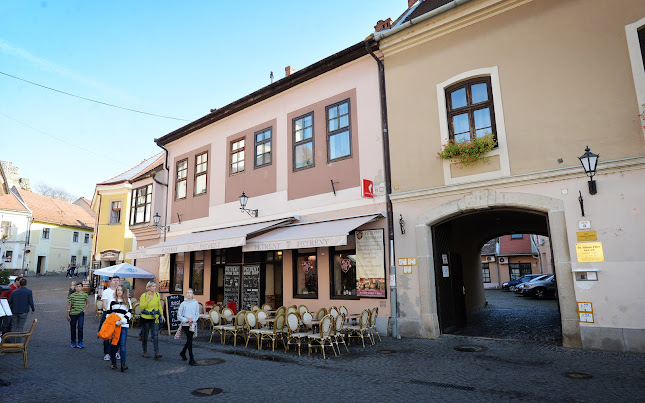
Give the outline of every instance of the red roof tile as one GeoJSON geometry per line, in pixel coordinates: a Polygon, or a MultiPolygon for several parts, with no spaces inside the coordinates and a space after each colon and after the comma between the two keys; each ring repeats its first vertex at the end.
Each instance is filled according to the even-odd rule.
{"type": "Polygon", "coordinates": [[[0,196],[0,209],[7,210],[17,211],[28,212],[16,197],[11,193],[0,196]]]}
{"type": "Polygon", "coordinates": [[[42,195],[19,189],[18,192],[22,199],[32,212],[34,221],[89,229],[94,227],[94,220],[82,207],[60,200],[55,199],[42,195]]]}

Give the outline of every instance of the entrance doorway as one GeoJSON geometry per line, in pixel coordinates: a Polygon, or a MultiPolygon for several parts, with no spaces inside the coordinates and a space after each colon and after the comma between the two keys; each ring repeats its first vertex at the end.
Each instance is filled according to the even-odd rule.
{"type": "Polygon", "coordinates": [[[37,261],[37,263],[36,274],[39,275],[43,274],[43,270],[45,269],[45,256],[38,256],[37,261]]]}
{"type": "MultiPolygon", "coordinates": [[[[530,210],[507,208],[492,208],[465,212],[447,219],[432,226],[432,239],[434,262],[434,273],[438,319],[440,332],[485,337],[562,342],[560,310],[557,298],[550,301],[535,301],[492,287],[487,288],[485,283],[491,281],[490,263],[482,263],[482,246],[498,239],[508,239],[516,245],[529,244],[528,256],[531,256],[530,233],[545,237],[549,236],[548,214],[530,210]]],[[[506,275],[513,278],[531,273],[532,263],[517,258],[518,253],[512,251],[504,257],[495,260],[495,265],[501,260],[503,269],[493,276],[500,286],[506,275]]]]}

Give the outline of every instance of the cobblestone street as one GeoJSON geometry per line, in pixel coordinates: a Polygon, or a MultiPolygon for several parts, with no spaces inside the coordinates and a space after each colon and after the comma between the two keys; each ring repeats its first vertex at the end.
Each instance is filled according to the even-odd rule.
{"type": "Polygon", "coordinates": [[[38,325],[29,347],[29,369],[23,370],[21,356],[17,354],[0,356],[0,379],[11,382],[10,386],[0,388],[0,400],[5,401],[92,401],[111,402],[199,401],[213,399],[230,402],[258,400],[289,401],[568,401],[590,402],[605,401],[645,401],[645,355],[595,352],[566,349],[555,344],[513,340],[496,340],[458,336],[443,336],[436,340],[394,339],[385,337],[374,346],[351,345],[349,353],[323,360],[319,354],[299,357],[295,352],[258,350],[252,341],[248,347],[208,343],[209,331],[201,331],[195,343],[195,355],[200,365],[191,368],[178,357],[182,342],[162,334],[160,345],[163,358],[156,360],[142,358],[137,328],[130,331],[127,345],[129,370],[124,373],[109,370],[109,362],[102,361],[102,342],[96,338],[98,323],[89,311],[85,323],[85,349],[70,349],[69,326],[64,317],[69,280],[61,277],[28,277],[29,286],[34,292],[38,325]],[[193,396],[190,392],[202,388],[220,388],[223,392],[210,398],[193,396]],[[464,345],[481,346],[480,352],[460,352],[453,348],[464,345]],[[593,379],[574,379],[564,376],[569,372],[590,374],[593,379]],[[216,359],[213,365],[205,365],[207,359],[216,359]]]}

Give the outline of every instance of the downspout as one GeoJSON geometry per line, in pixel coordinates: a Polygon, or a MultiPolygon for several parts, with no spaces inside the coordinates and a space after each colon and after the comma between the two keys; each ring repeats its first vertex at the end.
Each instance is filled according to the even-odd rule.
{"type": "MultiPolygon", "coordinates": [[[[92,257],[92,262],[95,261],[95,257],[97,252],[98,252],[98,239],[100,224],[100,219],[102,200],[102,195],[103,194],[99,193],[99,205],[96,222],[96,230],[94,236],[94,253],[92,257]]],[[[99,269],[100,267],[100,259],[99,261],[99,269]]]]}
{"type": "Polygon", "coordinates": [[[365,46],[367,51],[374,59],[377,63],[379,72],[379,85],[382,131],[383,153],[385,176],[387,220],[388,228],[389,251],[390,261],[390,274],[391,278],[390,285],[390,300],[392,324],[392,337],[400,338],[398,331],[398,310],[396,280],[396,270],[394,250],[394,227],[392,203],[390,198],[391,190],[391,170],[389,148],[389,141],[387,111],[385,77],[385,71],[383,62],[375,55],[370,46],[370,44],[366,39],[365,46]]]}
{"type": "Polygon", "coordinates": [[[23,257],[21,267],[21,272],[24,276],[26,270],[25,269],[25,264],[27,245],[29,244],[30,238],[31,217],[29,215],[27,218],[27,223],[28,223],[26,235],[25,239],[25,243],[23,246],[23,257]]]}
{"type": "Polygon", "coordinates": [[[163,237],[164,235],[163,241],[166,242],[167,224],[166,226],[167,221],[168,209],[168,196],[169,188],[168,190],[169,178],[169,174],[168,157],[169,153],[167,149],[162,145],[156,143],[159,147],[163,149],[165,153],[165,163],[164,167],[167,172],[167,183],[165,184],[159,181],[153,176],[153,180],[157,183],[163,186],[166,186],[167,189],[165,193],[165,199],[164,220],[164,226],[163,237]]]}

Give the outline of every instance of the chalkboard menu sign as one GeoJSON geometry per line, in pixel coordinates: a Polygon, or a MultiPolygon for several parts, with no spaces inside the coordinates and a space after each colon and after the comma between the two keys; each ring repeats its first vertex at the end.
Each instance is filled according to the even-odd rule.
{"type": "Polygon", "coordinates": [[[224,281],[224,304],[231,302],[235,302],[238,306],[239,311],[239,302],[240,280],[240,276],[241,266],[225,266],[224,281]]]}
{"type": "Polygon", "coordinates": [[[177,315],[179,307],[181,303],[184,299],[183,295],[167,295],[166,316],[166,321],[168,326],[168,330],[169,334],[178,329],[180,325],[180,321],[177,319],[177,315]]]}
{"type": "Polygon", "coordinates": [[[251,305],[260,305],[260,290],[261,288],[260,265],[245,265],[243,268],[242,293],[242,304],[244,310],[251,310],[251,305]]]}

